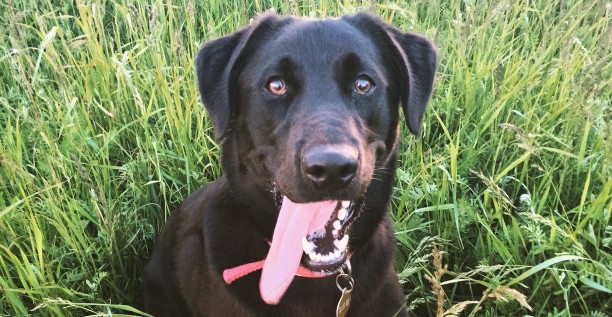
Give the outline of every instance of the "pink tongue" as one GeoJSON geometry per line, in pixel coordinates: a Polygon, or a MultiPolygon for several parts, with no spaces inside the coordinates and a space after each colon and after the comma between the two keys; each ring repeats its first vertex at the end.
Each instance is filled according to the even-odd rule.
{"type": "Polygon", "coordinates": [[[280,300],[292,281],[298,269],[303,251],[301,241],[302,237],[319,229],[323,229],[325,224],[335,209],[337,201],[329,201],[301,204],[295,203],[284,197],[274,232],[271,246],[263,267],[260,283],[260,292],[263,300],[269,304],[278,304],[280,300]]]}

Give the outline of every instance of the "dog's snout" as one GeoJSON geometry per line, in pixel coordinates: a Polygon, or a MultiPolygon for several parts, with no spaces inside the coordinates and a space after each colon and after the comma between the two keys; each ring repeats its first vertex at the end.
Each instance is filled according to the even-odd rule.
{"type": "Polygon", "coordinates": [[[358,168],[358,152],[355,147],[348,145],[321,145],[311,147],[304,153],[301,164],[303,175],[319,187],[330,190],[337,189],[344,187],[354,178],[358,168]]]}

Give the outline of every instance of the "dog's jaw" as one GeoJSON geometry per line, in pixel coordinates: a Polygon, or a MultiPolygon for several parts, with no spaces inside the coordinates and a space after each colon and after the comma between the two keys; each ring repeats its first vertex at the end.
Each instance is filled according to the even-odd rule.
{"type": "MultiPolygon", "coordinates": [[[[301,261],[302,265],[314,272],[318,272],[331,273],[338,270],[345,261],[349,253],[349,236],[348,232],[351,225],[357,218],[363,208],[363,198],[355,201],[345,200],[341,201],[337,201],[334,210],[324,226],[313,232],[309,232],[306,236],[302,237],[302,247],[303,253],[301,261]]],[[[282,202],[285,198],[278,186],[274,185],[272,192],[277,206],[280,210],[282,202]]]]}
{"type": "Polygon", "coordinates": [[[304,253],[301,261],[304,266],[314,271],[328,272],[334,272],[344,263],[349,253],[349,237],[348,230],[358,214],[357,209],[358,203],[350,201],[338,201],[334,211],[323,228],[314,232],[309,233],[307,236],[302,238],[302,246],[304,253]]]}

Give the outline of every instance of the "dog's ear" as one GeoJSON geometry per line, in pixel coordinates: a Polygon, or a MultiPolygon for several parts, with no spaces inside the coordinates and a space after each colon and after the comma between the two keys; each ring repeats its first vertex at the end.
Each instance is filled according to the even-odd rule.
{"type": "Polygon", "coordinates": [[[212,121],[216,139],[221,141],[230,130],[232,121],[237,110],[235,104],[236,96],[232,93],[236,84],[235,80],[241,71],[241,66],[246,60],[244,52],[252,52],[250,48],[260,44],[264,33],[276,27],[281,19],[273,13],[266,13],[244,28],[228,35],[207,42],[200,50],[196,58],[196,71],[201,99],[212,121]]]}
{"type": "Polygon", "coordinates": [[[428,40],[418,35],[410,33],[405,33],[374,16],[364,13],[359,14],[345,18],[359,29],[368,31],[383,53],[390,53],[393,68],[397,70],[399,78],[400,97],[403,108],[404,114],[408,122],[408,128],[415,135],[419,135],[420,124],[432,91],[438,60],[437,51],[434,45],[428,40]]]}

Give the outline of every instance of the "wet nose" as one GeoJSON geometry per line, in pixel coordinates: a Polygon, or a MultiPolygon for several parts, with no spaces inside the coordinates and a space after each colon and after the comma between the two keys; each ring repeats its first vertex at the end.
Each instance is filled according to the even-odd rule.
{"type": "Polygon", "coordinates": [[[350,183],[358,169],[358,152],[356,148],[350,145],[318,145],[311,147],[304,152],[301,164],[302,171],[305,177],[321,188],[330,190],[343,188],[350,183]]]}

